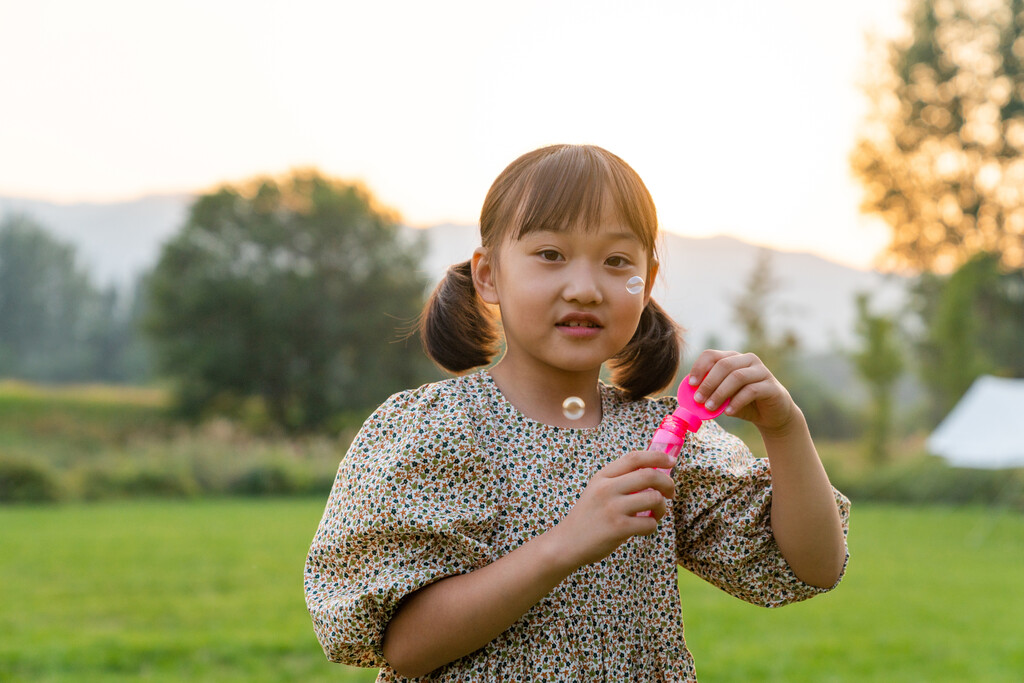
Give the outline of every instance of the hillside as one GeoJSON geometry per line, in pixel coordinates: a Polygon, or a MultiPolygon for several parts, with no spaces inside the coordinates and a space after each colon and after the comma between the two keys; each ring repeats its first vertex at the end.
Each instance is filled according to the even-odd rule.
{"type": "Polygon", "coordinates": [[[56,237],[77,247],[81,260],[100,284],[125,284],[155,264],[160,247],[184,222],[192,197],[188,195],[154,195],[127,202],[62,204],[14,197],[0,197],[0,219],[12,214],[22,214],[32,217],[56,237]]]}
{"type": "MultiPolygon", "coordinates": [[[[162,243],[175,233],[186,217],[190,195],[159,195],[127,202],[62,204],[0,196],[0,218],[15,212],[30,215],[61,239],[76,245],[83,261],[99,282],[125,284],[155,263],[162,243]]],[[[731,317],[734,298],[740,294],[761,248],[730,237],[690,238],[665,232],[661,252],[661,276],[654,295],[676,319],[687,328],[689,348],[705,345],[712,336],[723,346],[736,346],[741,340],[731,317]]],[[[780,284],[776,304],[769,316],[776,330],[793,329],[808,352],[820,353],[851,344],[855,313],[854,296],[861,291],[871,292],[878,303],[891,311],[898,307],[904,296],[904,281],[875,272],[850,268],[814,255],[771,250],[773,267],[780,284]]],[[[468,258],[478,241],[476,226],[440,225],[427,229],[429,248],[423,267],[431,280],[438,280],[449,264],[468,258]]]]}

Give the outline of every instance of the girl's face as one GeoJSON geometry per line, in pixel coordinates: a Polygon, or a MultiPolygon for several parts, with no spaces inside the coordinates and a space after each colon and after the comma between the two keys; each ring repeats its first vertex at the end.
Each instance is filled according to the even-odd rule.
{"type": "Polygon", "coordinates": [[[499,306],[506,340],[506,350],[501,362],[505,368],[529,376],[534,371],[569,373],[598,373],[602,363],[616,354],[628,343],[636,329],[657,271],[657,264],[649,262],[644,248],[631,229],[607,211],[599,226],[591,230],[542,230],[507,240],[493,254],[481,247],[473,256],[474,281],[481,297],[487,302],[499,306]],[[642,293],[630,294],[625,284],[633,276],[641,276],[647,283],[642,293]]]}

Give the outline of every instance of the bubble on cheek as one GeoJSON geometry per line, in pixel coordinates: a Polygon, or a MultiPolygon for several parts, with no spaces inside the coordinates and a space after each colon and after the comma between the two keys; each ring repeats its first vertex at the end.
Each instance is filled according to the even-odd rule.
{"type": "Polygon", "coordinates": [[[640,276],[631,276],[626,283],[626,289],[629,294],[640,294],[644,291],[645,285],[645,281],[640,276]]]}
{"type": "Polygon", "coordinates": [[[569,396],[562,402],[562,410],[563,414],[567,419],[576,420],[582,418],[585,413],[585,403],[581,398],[574,396],[569,396]]]}

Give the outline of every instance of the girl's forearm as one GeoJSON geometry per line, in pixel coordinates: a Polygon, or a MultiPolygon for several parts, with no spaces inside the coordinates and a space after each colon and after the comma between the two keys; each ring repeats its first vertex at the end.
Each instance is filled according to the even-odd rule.
{"type": "Polygon", "coordinates": [[[424,587],[412,594],[404,601],[386,628],[383,644],[385,658],[399,674],[409,677],[422,676],[485,645],[506,630],[577,568],[565,557],[556,528],[532,539],[514,551],[490,564],[470,573],[446,578],[424,587]]]}
{"type": "Polygon", "coordinates": [[[845,548],[840,517],[832,487],[812,441],[804,416],[799,412],[783,430],[769,432],[765,430],[761,432],[771,466],[773,494],[771,508],[771,521],[774,537],[784,557],[798,578],[808,584],[824,588],[831,587],[838,580],[845,557],[845,548]]]}

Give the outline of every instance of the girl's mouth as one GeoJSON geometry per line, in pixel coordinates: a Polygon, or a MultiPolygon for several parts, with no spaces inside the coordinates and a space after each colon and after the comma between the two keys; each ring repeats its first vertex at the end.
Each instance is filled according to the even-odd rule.
{"type": "Polygon", "coordinates": [[[556,326],[566,328],[586,328],[588,329],[601,328],[602,326],[598,317],[591,313],[579,311],[573,311],[564,315],[556,322],[556,326]]]}
{"type": "Polygon", "coordinates": [[[565,316],[563,319],[556,323],[556,327],[566,336],[577,338],[587,338],[592,337],[600,333],[602,326],[596,317],[588,314],[577,313],[565,316]]]}

